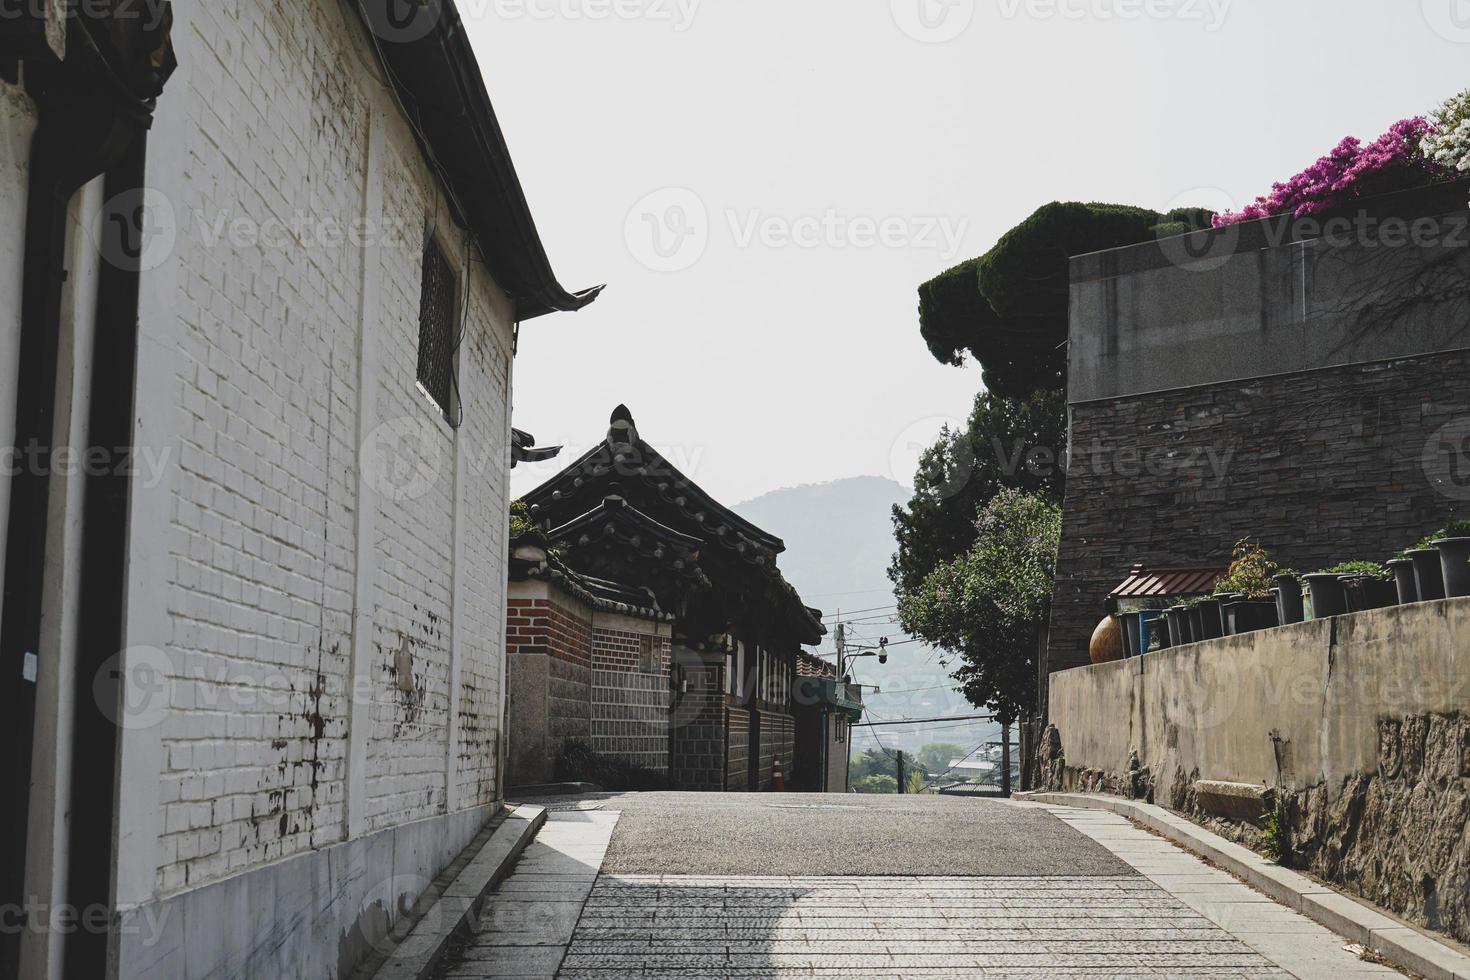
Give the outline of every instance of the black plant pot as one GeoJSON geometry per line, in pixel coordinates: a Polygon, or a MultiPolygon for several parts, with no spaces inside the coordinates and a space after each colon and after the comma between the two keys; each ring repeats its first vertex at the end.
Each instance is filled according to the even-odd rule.
{"type": "Polygon", "coordinates": [[[1188,642],[1186,636],[1187,625],[1184,607],[1180,606],[1174,606],[1165,611],[1168,624],[1170,646],[1181,646],[1188,642]]]}
{"type": "Polygon", "coordinates": [[[1156,652],[1168,648],[1168,633],[1165,615],[1152,616],[1146,619],[1140,613],[1140,633],[1142,644],[1140,651],[1141,655],[1150,652],[1156,652]]]}
{"type": "Polygon", "coordinates": [[[1123,639],[1123,646],[1126,659],[1140,656],[1139,639],[1139,626],[1140,614],[1137,612],[1119,613],[1118,618],[1123,639]]]}
{"type": "Polygon", "coordinates": [[[1158,650],[1165,650],[1176,644],[1175,637],[1177,628],[1172,622],[1173,617],[1170,609],[1164,609],[1158,619],[1158,637],[1159,643],[1158,650]]]}
{"type": "Polygon", "coordinates": [[[1276,575],[1274,589],[1279,621],[1281,625],[1288,625],[1302,622],[1306,618],[1301,584],[1295,575],[1276,575]]]}
{"type": "Polygon", "coordinates": [[[1393,583],[1372,576],[1348,574],[1341,576],[1347,612],[1352,613],[1362,612],[1394,605],[1397,597],[1396,589],[1393,583]]]}
{"type": "Polygon", "coordinates": [[[1414,565],[1411,559],[1404,558],[1391,560],[1387,563],[1393,574],[1398,604],[1409,604],[1419,601],[1418,589],[1414,571],[1414,565]]]}
{"type": "Polygon", "coordinates": [[[1239,635],[1276,626],[1278,622],[1275,602],[1268,600],[1239,600],[1225,604],[1228,635],[1239,635]]]}
{"type": "Polygon", "coordinates": [[[1334,573],[1315,573],[1304,576],[1311,597],[1314,619],[1323,619],[1347,613],[1345,594],[1340,576],[1334,573]]]}
{"type": "Polygon", "coordinates": [[[1201,601],[1196,607],[1200,614],[1201,632],[1201,638],[1207,640],[1221,637],[1223,633],[1223,625],[1221,620],[1220,601],[1216,598],[1210,598],[1201,601]]]}
{"type": "Polygon", "coordinates": [[[1204,633],[1202,611],[1198,605],[1194,605],[1188,609],[1188,619],[1191,638],[1193,642],[1200,642],[1207,638],[1204,633]]]}
{"type": "Polygon", "coordinates": [[[1445,595],[1449,597],[1461,597],[1470,595],[1470,538],[1458,537],[1435,540],[1431,543],[1439,551],[1445,595]]]}
{"type": "Polygon", "coordinates": [[[1446,598],[1442,566],[1439,551],[1435,548],[1408,550],[1407,555],[1412,561],[1414,566],[1418,595],[1421,602],[1446,598]]]}

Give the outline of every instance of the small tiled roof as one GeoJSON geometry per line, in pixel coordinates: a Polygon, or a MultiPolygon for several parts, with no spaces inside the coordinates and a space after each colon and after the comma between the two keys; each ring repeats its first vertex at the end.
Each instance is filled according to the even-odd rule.
{"type": "Polygon", "coordinates": [[[796,660],[796,672],[799,677],[828,678],[836,678],[836,666],[829,663],[816,656],[805,651],[799,651],[796,660]]]}
{"type": "Polygon", "coordinates": [[[1216,584],[1228,571],[1227,567],[1171,566],[1149,567],[1140,564],[1133,567],[1128,577],[1110,593],[1110,598],[1130,598],[1203,595],[1212,592],[1216,584]]]}

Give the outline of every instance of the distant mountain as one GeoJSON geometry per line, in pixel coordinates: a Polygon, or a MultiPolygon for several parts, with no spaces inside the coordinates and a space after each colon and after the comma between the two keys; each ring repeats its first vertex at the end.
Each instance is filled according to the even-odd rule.
{"type": "Polygon", "coordinates": [[[783,539],[788,547],[778,563],[787,578],[811,604],[830,614],[840,606],[850,610],[892,603],[891,585],[885,573],[895,548],[890,515],[892,506],[907,502],[910,495],[898,482],[880,477],[856,477],[828,483],[779,489],[733,508],[739,515],[783,539]]]}
{"type": "MultiPolygon", "coordinates": [[[[865,476],[777,490],[734,507],[739,515],[783,539],[788,548],[780,557],[778,566],[808,604],[822,609],[829,624],[840,610],[857,642],[872,643],[887,635],[892,645],[888,665],[879,665],[874,657],[857,660],[852,669],[857,680],[882,686],[884,694],[865,692],[869,721],[914,718],[944,718],[979,713],[953,688],[948,669],[942,666],[940,653],[920,643],[901,643],[907,638],[896,623],[896,603],[886,571],[896,547],[891,520],[891,507],[908,502],[911,493],[892,479],[865,476]]],[[[986,722],[950,723],[859,730],[855,748],[871,748],[879,739],[884,746],[914,752],[930,742],[962,743],[967,750],[996,735],[994,726],[986,722]]],[[[822,652],[830,655],[833,647],[830,635],[822,652]]]]}

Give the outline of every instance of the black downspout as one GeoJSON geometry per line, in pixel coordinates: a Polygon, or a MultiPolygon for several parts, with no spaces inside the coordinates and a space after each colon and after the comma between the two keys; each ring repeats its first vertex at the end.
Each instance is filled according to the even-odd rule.
{"type": "MultiPolygon", "coordinates": [[[[39,654],[50,483],[49,474],[53,447],[62,298],[68,272],[64,269],[69,204],[78,190],[104,171],[135,133],[135,123],[122,117],[113,101],[66,82],[38,94],[39,120],[31,147],[14,440],[9,444],[21,454],[13,458],[5,560],[3,613],[0,617],[0,708],[7,741],[0,781],[10,795],[0,825],[3,854],[3,903],[25,909],[24,876],[34,734],[36,686],[29,678],[55,665],[29,662],[39,654]]],[[[21,929],[0,929],[0,975],[17,976],[21,929]]]]}
{"type": "MultiPolygon", "coordinates": [[[[118,731],[126,719],[119,672],[105,669],[123,647],[130,477],[131,469],[139,313],[141,228],[147,135],[141,130],[106,176],[105,193],[108,206],[103,218],[103,260],[99,275],[87,441],[109,464],[89,467],[84,481],[79,605],[86,613],[79,617],[74,695],[73,753],[67,894],[70,905],[83,910],[111,907],[118,731]]],[[[80,978],[104,977],[108,954],[108,934],[79,929],[66,939],[65,976],[80,978]]]]}

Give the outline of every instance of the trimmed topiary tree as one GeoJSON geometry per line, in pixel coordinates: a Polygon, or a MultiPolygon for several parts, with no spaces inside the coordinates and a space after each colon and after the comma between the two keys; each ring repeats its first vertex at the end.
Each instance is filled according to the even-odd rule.
{"type": "Polygon", "coordinates": [[[981,363],[987,390],[1002,396],[1025,397],[1038,389],[1057,390],[1065,387],[1070,257],[1210,227],[1213,213],[1204,209],[1180,209],[1164,214],[1141,208],[1107,204],[1056,202],[1045,205],[1004,235],[987,254],[954,267],[920,287],[920,331],[932,354],[943,363],[960,365],[968,351],[981,363]]]}

